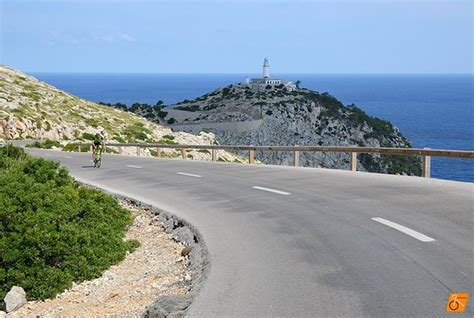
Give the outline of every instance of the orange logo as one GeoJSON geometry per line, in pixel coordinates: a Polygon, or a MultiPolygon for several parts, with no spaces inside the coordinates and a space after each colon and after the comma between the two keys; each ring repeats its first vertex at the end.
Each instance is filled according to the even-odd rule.
{"type": "Polygon", "coordinates": [[[467,305],[469,294],[467,293],[451,293],[449,297],[447,306],[446,307],[446,311],[449,312],[454,312],[461,313],[465,311],[467,305]]]}

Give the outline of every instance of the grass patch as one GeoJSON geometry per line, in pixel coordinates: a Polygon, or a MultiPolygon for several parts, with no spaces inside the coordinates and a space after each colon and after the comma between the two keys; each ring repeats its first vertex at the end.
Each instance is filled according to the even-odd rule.
{"type": "Polygon", "coordinates": [[[86,120],[85,118],[85,123],[89,126],[96,128],[100,125],[99,124],[97,120],[96,119],[88,118],[86,120]]]}

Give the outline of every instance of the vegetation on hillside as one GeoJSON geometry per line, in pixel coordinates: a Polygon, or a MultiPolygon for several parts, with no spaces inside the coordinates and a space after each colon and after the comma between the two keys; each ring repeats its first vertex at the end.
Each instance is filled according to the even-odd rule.
{"type": "Polygon", "coordinates": [[[153,119],[157,117],[164,119],[168,113],[162,110],[163,106],[163,101],[159,100],[155,105],[151,105],[147,103],[134,103],[129,107],[125,104],[119,102],[114,104],[109,103],[99,102],[100,105],[106,106],[133,113],[138,114],[148,119],[153,119]]]}
{"type": "Polygon", "coordinates": [[[100,191],[81,186],[72,179],[67,170],[55,162],[29,156],[20,148],[9,145],[0,148],[0,298],[1,300],[12,286],[17,285],[24,288],[29,299],[43,299],[52,297],[70,286],[74,282],[92,279],[101,275],[104,270],[123,259],[127,251],[132,251],[139,243],[135,241],[124,241],[123,236],[126,229],[131,222],[131,216],[128,210],[124,209],[110,196],[100,191]]]}
{"type": "Polygon", "coordinates": [[[49,140],[51,139],[47,139],[43,141],[36,141],[30,144],[27,144],[26,147],[31,148],[50,149],[51,149],[54,147],[60,148],[62,147],[59,141],[49,140]]]}

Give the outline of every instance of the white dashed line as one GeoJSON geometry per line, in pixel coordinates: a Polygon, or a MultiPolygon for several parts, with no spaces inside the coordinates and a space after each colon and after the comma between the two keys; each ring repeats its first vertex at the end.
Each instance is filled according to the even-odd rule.
{"type": "Polygon", "coordinates": [[[68,156],[63,156],[66,158],[72,159],[74,157],[68,156]]]}
{"type": "Polygon", "coordinates": [[[130,165],[126,165],[126,167],[134,168],[139,169],[143,168],[140,166],[130,165]]]}
{"type": "Polygon", "coordinates": [[[421,233],[411,229],[404,226],[390,221],[382,218],[376,217],[377,218],[372,218],[372,220],[393,228],[414,238],[420,241],[425,242],[431,242],[436,240],[432,238],[421,233]]]}
{"type": "Polygon", "coordinates": [[[258,190],[259,190],[275,193],[285,195],[290,195],[290,193],[286,192],[273,189],[256,186],[251,187],[258,190]]]}
{"type": "Polygon", "coordinates": [[[177,172],[177,174],[187,176],[198,178],[199,178],[203,177],[200,175],[187,173],[181,172],[177,172]]]}

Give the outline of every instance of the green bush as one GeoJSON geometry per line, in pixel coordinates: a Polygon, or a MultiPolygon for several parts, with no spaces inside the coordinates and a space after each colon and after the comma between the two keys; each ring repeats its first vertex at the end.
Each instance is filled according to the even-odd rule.
{"type": "Polygon", "coordinates": [[[158,113],[158,117],[163,119],[167,116],[168,112],[160,110],[158,113]]]}
{"type": "Polygon", "coordinates": [[[198,105],[192,105],[188,106],[177,106],[176,109],[186,111],[195,112],[200,110],[200,106],[198,105]]]}
{"type": "Polygon", "coordinates": [[[159,140],[158,143],[159,144],[170,144],[170,145],[174,144],[178,144],[178,143],[172,140],[163,138],[159,140]]]}
{"type": "Polygon", "coordinates": [[[69,143],[65,145],[62,150],[64,151],[75,152],[87,152],[90,150],[90,146],[85,146],[84,144],[81,148],[80,146],[74,143],[69,143]]]}
{"type": "Polygon", "coordinates": [[[165,135],[161,138],[172,140],[176,139],[175,138],[175,137],[171,135],[165,135]]]}
{"type": "Polygon", "coordinates": [[[131,222],[131,216],[128,210],[121,208],[113,198],[100,191],[82,187],[69,176],[68,171],[57,162],[31,157],[21,149],[8,145],[0,149],[0,299],[3,299],[8,290],[15,285],[23,287],[29,299],[43,299],[52,297],[71,286],[72,282],[79,282],[95,278],[112,265],[123,259],[127,251],[132,251],[139,242],[123,240],[124,231],[131,222]]]}
{"type": "Polygon", "coordinates": [[[30,144],[26,145],[26,147],[32,148],[51,149],[54,147],[56,147],[60,148],[61,146],[60,142],[48,139],[47,139],[42,142],[36,141],[30,144]]]}
{"type": "Polygon", "coordinates": [[[95,139],[95,135],[90,133],[83,133],[82,135],[82,139],[93,141],[95,139]]]}
{"type": "Polygon", "coordinates": [[[151,133],[151,132],[148,128],[144,127],[144,124],[140,122],[137,122],[133,124],[128,126],[122,131],[123,135],[125,135],[127,140],[130,142],[141,141],[148,141],[148,135],[152,134],[151,133]]]}

